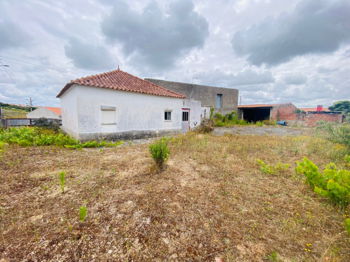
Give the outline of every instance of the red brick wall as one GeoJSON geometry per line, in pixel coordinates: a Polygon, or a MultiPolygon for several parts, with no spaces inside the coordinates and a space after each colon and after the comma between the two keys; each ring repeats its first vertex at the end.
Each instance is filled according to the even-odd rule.
{"type": "Polygon", "coordinates": [[[316,126],[319,121],[335,122],[339,123],[343,122],[343,114],[337,114],[321,113],[323,112],[317,113],[299,113],[301,114],[296,113],[297,109],[293,104],[283,104],[278,106],[273,107],[270,114],[270,119],[277,121],[282,120],[286,121],[290,125],[299,125],[312,127],[316,126]]]}
{"type": "Polygon", "coordinates": [[[284,121],[292,120],[296,120],[298,119],[298,115],[295,113],[297,109],[293,104],[284,104],[282,105],[276,106],[272,108],[270,115],[270,119],[273,120],[279,121],[280,120],[286,120],[284,121]]]}
{"type": "Polygon", "coordinates": [[[334,122],[341,123],[343,120],[343,115],[341,114],[333,114],[319,113],[315,113],[313,114],[306,114],[305,118],[304,119],[305,125],[308,126],[313,127],[317,125],[317,122],[321,121],[334,122]]]}

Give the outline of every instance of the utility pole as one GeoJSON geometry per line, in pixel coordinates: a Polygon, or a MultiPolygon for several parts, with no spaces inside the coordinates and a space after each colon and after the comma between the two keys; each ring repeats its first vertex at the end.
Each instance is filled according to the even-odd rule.
{"type": "Polygon", "coordinates": [[[30,111],[32,111],[33,103],[32,104],[32,99],[33,98],[29,97],[29,103],[30,111]]]}

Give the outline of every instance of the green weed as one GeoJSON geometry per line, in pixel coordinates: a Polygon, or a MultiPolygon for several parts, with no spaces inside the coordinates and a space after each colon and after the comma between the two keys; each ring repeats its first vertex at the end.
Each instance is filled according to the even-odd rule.
{"type": "Polygon", "coordinates": [[[278,257],[278,253],[275,251],[272,252],[272,253],[266,256],[266,259],[269,261],[273,262],[277,262],[281,261],[278,257]]]}
{"type": "Polygon", "coordinates": [[[348,206],[350,202],[350,171],[341,169],[337,169],[336,165],[333,163],[328,164],[322,173],[317,166],[311,161],[305,157],[303,161],[297,162],[296,172],[299,174],[303,174],[306,178],[307,183],[310,185],[314,192],[318,194],[331,200],[335,204],[339,205],[344,208],[348,206]]]}
{"type": "Polygon", "coordinates": [[[164,166],[164,164],[168,158],[170,153],[168,146],[168,140],[164,138],[162,138],[149,146],[149,149],[152,156],[157,166],[160,170],[162,170],[164,166]]]}
{"type": "Polygon", "coordinates": [[[65,175],[66,175],[64,171],[63,171],[59,173],[59,177],[61,190],[63,194],[65,192],[64,187],[65,189],[65,175]]]}
{"type": "Polygon", "coordinates": [[[265,174],[275,175],[280,174],[286,171],[290,168],[290,164],[288,164],[280,163],[280,162],[275,165],[271,165],[267,164],[262,160],[260,159],[256,159],[257,162],[260,167],[261,172],[262,172],[265,174]]]}
{"type": "Polygon", "coordinates": [[[86,220],[87,214],[87,207],[85,206],[81,206],[79,209],[79,218],[80,222],[84,222],[86,220]]]}
{"type": "Polygon", "coordinates": [[[120,141],[116,142],[98,141],[88,141],[83,143],[65,134],[48,129],[36,127],[22,127],[20,128],[12,128],[0,130],[0,142],[4,143],[13,144],[17,144],[21,146],[47,146],[51,145],[60,146],[73,149],[87,148],[106,147],[112,147],[121,145],[124,142],[120,141]]]}
{"type": "Polygon", "coordinates": [[[348,219],[345,219],[344,224],[345,228],[349,235],[350,235],[350,218],[346,218],[348,219]]]}

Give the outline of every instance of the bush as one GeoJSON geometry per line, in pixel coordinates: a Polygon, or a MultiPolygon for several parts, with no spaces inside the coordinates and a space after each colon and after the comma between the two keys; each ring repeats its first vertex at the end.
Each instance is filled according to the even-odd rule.
{"type": "Polygon", "coordinates": [[[204,119],[201,123],[195,130],[196,132],[201,133],[209,133],[213,131],[214,129],[214,124],[213,120],[209,119],[204,119]]]}
{"type": "Polygon", "coordinates": [[[264,173],[265,174],[275,175],[280,174],[286,171],[290,168],[290,166],[289,164],[285,164],[281,163],[280,162],[275,165],[270,165],[266,164],[263,160],[257,159],[257,162],[260,167],[260,171],[264,173]]]}
{"type": "Polygon", "coordinates": [[[326,122],[319,122],[317,128],[324,134],[327,139],[333,142],[343,144],[350,148],[350,124],[348,123],[341,124],[337,124],[326,122]]]}
{"type": "Polygon", "coordinates": [[[53,131],[55,130],[36,127],[23,127],[19,128],[0,129],[0,142],[4,143],[13,144],[17,144],[21,146],[47,146],[52,145],[75,149],[79,148],[98,147],[109,146],[107,147],[118,146],[123,142],[115,142],[115,143],[103,141],[90,141],[83,143],[69,136],[59,132],[53,131]]]}
{"type": "Polygon", "coordinates": [[[58,120],[49,119],[45,118],[40,118],[36,120],[34,120],[34,124],[35,126],[53,130],[58,131],[60,127],[60,121],[58,120]]]}
{"type": "Polygon", "coordinates": [[[236,125],[247,125],[248,123],[244,120],[238,119],[238,116],[236,112],[234,111],[231,112],[225,115],[223,115],[219,113],[212,114],[212,119],[215,127],[230,127],[236,125]]]}
{"type": "Polygon", "coordinates": [[[150,145],[149,148],[151,155],[155,162],[157,167],[161,170],[164,168],[164,164],[167,160],[169,156],[170,152],[168,148],[168,140],[164,138],[163,138],[159,140],[150,145]]]}
{"type": "Polygon", "coordinates": [[[346,170],[338,169],[334,163],[329,163],[323,171],[324,172],[320,172],[319,169],[313,162],[306,158],[304,158],[302,162],[297,162],[296,172],[305,176],[308,184],[310,185],[314,192],[320,195],[329,199],[334,203],[344,208],[348,206],[350,202],[350,171],[346,170]]]}
{"type": "Polygon", "coordinates": [[[268,125],[275,126],[277,125],[276,121],[272,120],[264,120],[262,121],[264,125],[268,125]]]}
{"type": "Polygon", "coordinates": [[[257,126],[262,127],[264,125],[263,122],[259,121],[258,121],[254,124],[257,126]]]}

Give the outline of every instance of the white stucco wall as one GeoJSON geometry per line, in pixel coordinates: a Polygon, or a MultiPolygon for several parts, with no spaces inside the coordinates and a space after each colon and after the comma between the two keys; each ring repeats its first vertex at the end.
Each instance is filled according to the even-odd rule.
{"type": "Polygon", "coordinates": [[[77,90],[73,87],[69,89],[60,97],[61,107],[62,129],[69,134],[76,138],[79,138],[78,122],[77,107],[78,94],[77,90]]]}
{"type": "Polygon", "coordinates": [[[27,114],[27,118],[45,118],[56,119],[60,119],[60,117],[58,115],[51,111],[43,107],[40,107],[27,114]]]}
{"type": "Polygon", "coordinates": [[[189,118],[190,122],[190,127],[191,129],[196,127],[200,125],[201,121],[201,117],[202,111],[201,102],[196,100],[190,99],[185,99],[183,108],[189,108],[190,110],[189,118]]]}
{"type": "Polygon", "coordinates": [[[62,124],[64,130],[77,138],[83,139],[88,137],[92,137],[97,134],[108,134],[138,131],[166,131],[181,130],[181,119],[182,115],[183,99],[148,95],[136,93],[118,91],[107,89],[82,86],[74,85],[61,97],[62,115],[62,124]],[[101,106],[116,107],[116,116],[115,125],[103,125],[101,121],[102,112],[101,106]],[[164,113],[166,109],[172,111],[172,117],[171,121],[164,120],[164,113]]]}

